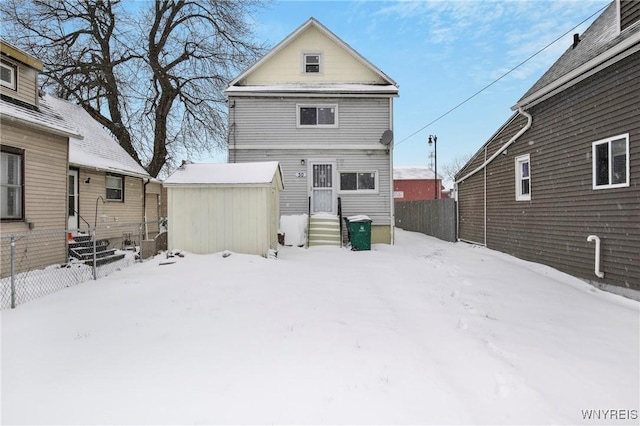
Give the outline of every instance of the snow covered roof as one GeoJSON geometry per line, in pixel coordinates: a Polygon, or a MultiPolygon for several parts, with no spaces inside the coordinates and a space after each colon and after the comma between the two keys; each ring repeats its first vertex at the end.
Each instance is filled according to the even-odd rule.
{"type": "Polygon", "coordinates": [[[69,155],[69,165],[92,168],[104,171],[108,171],[120,174],[146,178],[151,178],[144,168],[138,164],[108,132],[80,106],[54,97],[49,95],[45,95],[42,102],[48,105],[67,122],[71,123],[78,130],[83,138],[75,137],[70,138],[69,155]]]}
{"type": "Polygon", "coordinates": [[[347,84],[328,84],[317,84],[313,85],[307,84],[288,84],[266,85],[236,86],[230,86],[226,91],[235,95],[255,93],[267,93],[272,94],[276,93],[297,94],[304,96],[314,93],[333,94],[356,94],[365,93],[388,94],[397,96],[398,92],[398,88],[394,85],[347,84]]]}
{"type": "Polygon", "coordinates": [[[50,103],[45,99],[41,99],[38,108],[34,108],[27,104],[16,102],[12,102],[0,99],[0,115],[3,120],[20,122],[33,127],[41,128],[42,130],[68,137],[81,137],[77,129],[70,123],[65,120],[56,110],[52,109],[50,103]]]}
{"type": "Polygon", "coordinates": [[[278,162],[273,161],[271,162],[229,163],[203,163],[199,164],[187,163],[180,167],[169,176],[163,183],[168,186],[183,184],[227,185],[236,184],[270,184],[276,176],[279,176],[281,181],[281,171],[278,162]]]}
{"type": "MultiPolygon", "coordinates": [[[[425,166],[394,166],[393,171],[393,180],[433,180],[435,175],[434,171],[430,168],[425,166]]],[[[441,175],[438,175],[438,179],[443,179],[441,175]]]]}

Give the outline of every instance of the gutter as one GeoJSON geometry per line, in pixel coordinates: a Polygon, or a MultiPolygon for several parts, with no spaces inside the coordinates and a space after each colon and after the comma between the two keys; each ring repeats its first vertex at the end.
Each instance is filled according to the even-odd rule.
{"type": "MultiPolygon", "coordinates": [[[[485,169],[484,185],[484,244],[486,247],[486,236],[487,222],[486,203],[487,199],[486,192],[487,185],[486,184],[486,166],[511,145],[531,127],[532,123],[532,116],[525,111],[523,107],[519,107],[518,112],[528,118],[526,125],[522,128],[490,157],[486,159],[487,147],[485,144],[485,160],[483,164],[461,178],[455,181],[456,197],[459,195],[458,184],[479,172],[481,170],[485,169]]],[[[456,228],[459,229],[459,215],[456,216],[456,228]]]]}
{"type": "Polygon", "coordinates": [[[485,159],[484,163],[463,177],[455,181],[456,187],[458,183],[462,182],[475,174],[484,168],[506,149],[511,145],[525,132],[531,127],[532,123],[532,116],[523,109],[523,107],[518,107],[518,112],[528,118],[527,124],[521,129],[489,158],[485,159]]]}

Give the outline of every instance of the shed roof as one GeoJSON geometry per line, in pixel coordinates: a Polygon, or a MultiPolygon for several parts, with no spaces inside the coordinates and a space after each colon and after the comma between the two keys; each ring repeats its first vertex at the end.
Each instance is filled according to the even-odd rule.
{"type": "Polygon", "coordinates": [[[212,185],[255,184],[270,184],[277,176],[282,183],[280,166],[278,162],[273,161],[271,162],[229,163],[203,163],[199,164],[189,163],[183,165],[171,174],[163,183],[169,186],[187,184],[195,185],[199,184],[212,185]]]}
{"type": "MultiPolygon", "coordinates": [[[[434,171],[430,168],[425,166],[394,166],[393,171],[393,180],[433,180],[435,175],[434,171]]],[[[441,175],[438,175],[438,179],[443,179],[441,175]]]]}
{"type": "Polygon", "coordinates": [[[94,119],[80,106],[61,99],[46,94],[42,100],[67,122],[73,125],[84,138],[78,138],[74,137],[70,138],[69,155],[69,161],[70,165],[93,168],[105,171],[145,178],[151,178],[144,168],[137,163],[104,128],[101,124],[94,119]]]}

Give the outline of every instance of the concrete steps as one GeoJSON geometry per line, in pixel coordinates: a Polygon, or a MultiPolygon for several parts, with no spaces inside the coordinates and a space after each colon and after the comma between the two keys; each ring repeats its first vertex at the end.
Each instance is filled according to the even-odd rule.
{"type": "Polygon", "coordinates": [[[309,247],[316,246],[330,246],[341,247],[340,221],[338,216],[322,215],[311,215],[310,220],[308,234],[308,239],[309,247]]]}

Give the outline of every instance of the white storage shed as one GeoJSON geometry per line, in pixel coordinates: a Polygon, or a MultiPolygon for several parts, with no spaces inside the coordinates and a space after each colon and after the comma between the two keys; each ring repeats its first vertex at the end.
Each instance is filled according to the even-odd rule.
{"type": "Polygon", "coordinates": [[[279,222],[279,192],[283,190],[283,182],[281,170],[278,162],[258,162],[252,163],[198,164],[184,164],[165,180],[164,185],[167,189],[168,207],[168,250],[181,249],[198,254],[207,254],[227,250],[239,253],[268,256],[270,250],[277,251],[278,243],[277,237],[279,222]]]}

